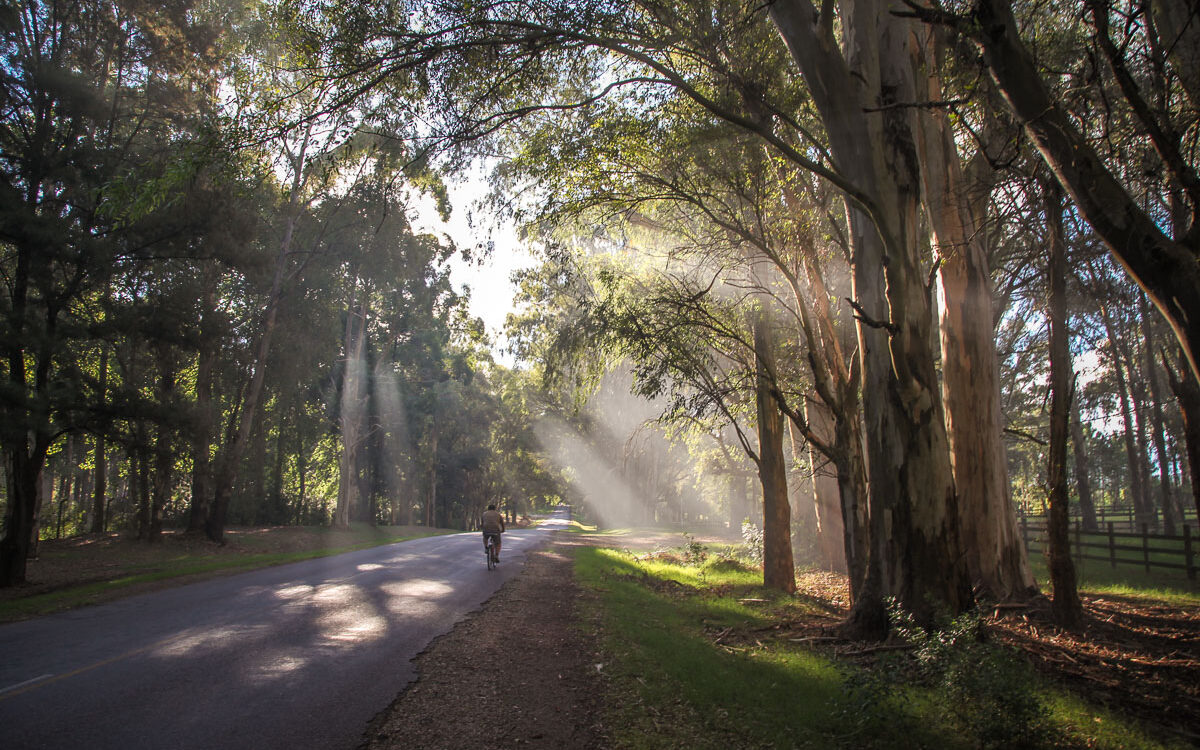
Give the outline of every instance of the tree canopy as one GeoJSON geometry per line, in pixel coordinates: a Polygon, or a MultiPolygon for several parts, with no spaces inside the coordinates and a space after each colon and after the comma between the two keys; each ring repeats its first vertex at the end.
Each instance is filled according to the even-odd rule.
{"type": "MultiPolygon", "coordinates": [[[[924,624],[984,600],[1019,601],[1037,592],[1017,516],[1050,508],[1058,539],[1071,512],[1093,528],[1101,511],[1121,507],[1172,534],[1197,502],[1200,432],[1197,108],[1200,17],[1183,0],[1088,1],[1082,9],[989,0],[942,3],[689,0],[328,3],[276,0],[237,6],[182,0],[153,7],[117,0],[9,4],[0,17],[0,175],[5,509],[0,585],[18,584],[39,537],[120,528],[153,542],[170,525],[221,541],[227,524],[384,523],[472,528],[491,502],[515,516],[568,498],[603,518],[763,529],[765,584],[793,592],[795,558],[846,571],[854,606],[847,628],[880,637],[893,598],[924,624]],[[518,224],[540,264],[519,274],[502,353],[451,276],[451,258],[478,260],[475,249],[422,230],[421,204],[459,222],[446,185],[481,164],[489,171],[490,198],[474,207],[518,224]]],[[[1052,580],[1055,598],[1070,603],[1070,571],[1052,580]]]]}

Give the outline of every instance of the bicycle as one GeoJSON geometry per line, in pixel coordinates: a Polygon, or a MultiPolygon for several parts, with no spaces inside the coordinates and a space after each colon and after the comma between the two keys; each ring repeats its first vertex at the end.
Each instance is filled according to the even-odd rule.
{"type": "Polygon", "coordinates": [[[487,566],[488,570],[494,570],[498,561],[495,549],[495,539],[493,535],[487,534],[485,541],[485,551],[487,566]]]}

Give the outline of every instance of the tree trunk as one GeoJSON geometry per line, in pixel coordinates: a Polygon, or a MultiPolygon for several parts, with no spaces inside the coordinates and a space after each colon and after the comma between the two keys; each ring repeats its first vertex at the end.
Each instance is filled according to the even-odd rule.
{"type": "Polygon", "coordinates": [[[130,490],[136,507],[137,537],[138,541],[149,541],[151,534],[150,530],[151,522],[151,494],[149,484],[149,470],[143,436],[139,435],[136,446],[129,452],[130,474],[130,490]]]}
{"type": "Polygon", "coordinates": [[[1147,509],[1147,495],[1142,468],[1143,462],[1139,455],[1136,430],[1136,426],[1134,422],[1132,402],[1128,386],[1125,367],[1115,342],[1120,333],[1116,329],[1106,307],[1102,303],[1101,311],[1110,342],[1113,370],[1116,377],[1121,415],[1124,429],[1123,440],[1129,467],[1131,499],[1138,525],[1151,522],[1147,509]]]}
{"type": "Polygon", "coordinates": [[[434,528],[436,519],[437,479],[439,424],[437,412],[437,397],[435,384],[434,389],[434,403],[430,436],[430,453],[428,469],[429,484],[425,512],[425,526],[434,528]]]}
{"type": "Polygon", "coordinates": [[[831,19],[821,18],[808,0],[776,0],[769,12],[806,81],[830,139],[831,152],[842,172],[854,258],[854,292],[859,311],[859,348],[864,376],[863,397],[869,473],[872,544],[866,584],[847,627],[863,636],[882,636],[888,628],[881,598],[892,595],[923,624],[931,624],[938,609],[958,613],[972,606],[971,586],[958,539],[958,512],[930,333],[930,306],[921,259],[919,208],[920,189],[914,118],[911,108],[893,105],[916,100],[908,45],[914,31],[909,21],[892,16],[880,2],[857,0],[842,19],[847,60],[838,50],[831,19]]]}
{"type": "Polygon", "coordinates": [[[210,540],[223,544],[225,528],[229,505],[244,455],[249,444],[262,393],[268,357],[275,328],[280,298],[292,240],[299,217],[294,214],[289,217],[276,261],[272,285],[267,298],[264,318],[255,355],[252,375],[241,405],[238,428],[230,444],[218,462],[213,481],[214,487],[213,499],[205,525],[205,532],[210,540]]]}
{"type": "Polygon", "coordinates": [[[773,369],[773,354],[764,314],[759,312],[754,323],[754,344],[756,363],[756,395],[759,442],[759,474],[763,492],[764,586],[788,593],[796,592],[794,562],[791,541],[791,527],[790,508],[787,491],[786,462],[784,454],[784,424],[782,414],[771,390],[775,386],[769,374],[773,369]]]}
{"type": "Polygon", "coordinates": [[[286,431],[285,414],[283,409],[278,409],[277,414],[277,430],[275,438],[275,451],[270,494],[270,503],[272,511],[271,524],[288,523],[288,515],[283,489],[286,453],[285,437],[286,431]]]}
{"type": "Polygon", "coordinates": [[[1078,402],[1074,399],[1070,428],[1075,460],[1074,471],[1084,530],[1096,532],[1099,528],[1095,505],[1093,500],[1086,442],[1082,427],[1078,402]]]}
{"type": "Polygon", "coordinates": [[[168,501],[173,480],[174,457],[169,436],[161,434],[166,428],[160,428],[159,444],[156,448],[153,476],[151,487],[150,517],[148,541],[154,542],[161,540],[164,510],[168,501]]]}
{"type": "Polygon", "coordinates": [[[298,447],[296,455],[297,459],[297,470],[299,483],[297,503],[297,524],[305,524],[305,516],[307,509],[306,492],[307,488],[306,483],[307,464],[304,446],[302,442],[298,447]]]}
{"type": "MultiPolygon", "coordinates": [[[[1182,416],[1189,473],[1192,489],[1193,503],[1200,517],[1200,386],[1191,378],[1187,377],[1186,372],[1177,375],[1174,369],[1167,365],[1164,354],[1164,368],[1168,376],[1168,383],[1177,400],[1182,416]]],[[[1183,362],[1183,355],[1181,351],[1179,360],[1183,362]]]]}
{"type": "Polygon", "coordinates": [[[1142,348],[1145,371],[1150,393],[1150,410],[1151,422],[1150,431],[1154,444],[1159,469],[1160,485],[1160,497],[1164,533],[1173,536],[1176,532],[1176,527],[1170,469],[1171,459],[1168,453],[1165,440],[1166,426],[1162,408],[1163,395],[1158,367],[1154,357],[1155,343],[1155,336],[1149,317],[1150,312],[1149,307],[1144,300],[1141,306],[1141,320],[1144,339],[1142,348]]]}
{"type": "MultiPolygon", "coordinates": [[[[988,189],[987,180],[969,181],[963,170],[949,116],[945,109],[931,108],[920,113],[923,198],[933,232],[933,242],[938,261],[937,285],[941,343],[942,384],[950,453],[958,499],[961,541],[974,587],[990,598],[999,601],[1026,599],[1037,590],[1010,497],[1006,450],[1001,438],[1004,423],[1000,406],[999,367],[995,351],[992,283],[985,244],[984,201],[988,189]]],[[[945,98],[938,75],[940,46],[933,29],[925,29],[923,50],[927,100],[938,101],[945,98]]]]}
{"type": "MultiPolygon", "coordinates": [[[[808,458],[811,468],[811,483],[818,547],[822,562],[827,569],[842,572],[847,571],[847,557],[846,532],[842,516],[842,500],[838,480],[838,473],[832,461],[817,450],[811,440],[808,444],[808,458]]],[[[811,399],[805,399],[805,417],[810,430],[819,435],[826,443],[833,444],[834,419],[827,406],[811,399]]]]}
{"type": "Polygon", "coordinates": [[[1145,385],[1143,377],[1150,377],[1151,373],[1139,373],[1138,364],[1127,338],[1133,335],[1132,328],[1126,329],[1128,333],[1115,343],[1124,359],[1126,372],[1128,377],[1127,383],[1133,408],[1137,465],[1141,485],[1143,489],[1142,510],[1146,523],[1153,529],[1159,529],[1159,517],[1153,496],[1149,455],[1150,447],[1147,435],[1149,428],[1147,424],[1149,411],[1145,385]]]}
{"type": "Polygon", "coordinates": [[[343,371],[339,420],[342,448],[339,464],[339,485],[338,502],[334,517],[334,526],[348,528],[362,501],[359,477],[360,464],[359,453],[363,446],[365,430],[365,395],[366,365],[364,357],[365,322],[361,305],[355,305],[352,300],[347,306],[344,336],[345,361],[343,371]]]}
{"type": "MultiPolygon", "coordinates": [[[[823,441],[828,451],[826,458],[832,462],[837,476],[840,520],[843,531],[842,554],[849,577],[850,602],[856,602],[865,580],[869,546],[869,529],[868,508],[869,502],[868,473],[862,419],[859,408],[861,383],[859,377],[860,368],[846,365],[842,346],[828,301],[830,297],[822,270],[812,259],[807,258],[805,266],[811,292],[814,326],[803,316],[805,332],[809,334],[809,347],[820,356],[810,356],[816,389],[831,418],[831,442],[823,441]]],[[[808,301],[799,300],[797,304],[803,312],[808,301]]]]}
{"type": "Polygon", "coordinates": [[[190,506],[186,533],[198,534],[204,531],[213,497],[213,467],[211,456],[214,429],[217,422],[213,397],[214,373],[218,356],[213,321],[215,315],[218,275],[213,268],[206,271],[202,301],[200,343],[197,364],[195,390],[196,396],[195,411],[196,417],[191,436],[192,473],[190,506]]]}
{"type": "Polygon", "coordinates": [[[40,546],[42,526],[42,515],[47,502],[52,502],[53,482],[52,475],[47,470],[44,462],[42,471],[39,476],[33,520],[33,527],[31,533],[31,545],[29,555],[30,559],[37,559],[40,553],[40,546]]]}
{"type": "Polygon", "coordinates": [[[76,434],[70,434],[67,439],[64,470],[60,478],[55,500],[56,519],[55,530],[55,539],[62,539],[65,507],[70,500],[72,492],[72,484],[76,482],[75,469],[75,460],[76,434]]]}
{"type": "MultiPolygon", "coordinates": [[[[163,514],[169,495],[172,482],[175,459],[173,442],[170,427],[164,423],[159,423],[157,430],[156,444],[154,448],[154,463],[150,502],[148,531],[147,540],[152,541],[160,541],[163,524],[163,514]]],[[[169,404],[173,398],[176,385],[175,368],[171,353],[166,346],[161,346],[157,354],[159,375],[158,390],[158,398],[161,405],[169,404]]]]}
{"type": "MultiPolygon", "coordinates": [[[[93,496],[90,531],[94,534],[99,534],[105,532],[107,525],[106,511],[107,477],[107,453],[106,438],[102,431],[96,431],[95,436],[95,463],[93,487],[93,496]]],[[[100,357],[99,392],[102,400],[106,398],[108,375],[108,354],[107,347],[102,347],[100,357]]]]}
{"type": "MultiPolygon", "coordinates": [[[[6,466],[7,487],[3,536],[0,540],[0,587],[9,587],[25,582],[28,556],[33,542],[32,536],[35,528],[40,478],[51,443],[47,416],[36,408],[47,391],[50,364],[48,354],[42,351],[35,368],[32,389],[29,380],[29,358],[35,354],[26,349],[26,335],[31,267],[34,261],[33,251],[26,247],[17,247],[15,267],[6,281],[9,295],[5,334],[1,345],[7,368],[6,400],[29,399],[31,408],[26,407],[0,438],[6,466]]],[[[48,324],[53,327],[55,323],[52,317],[48,324]]]]}
{"type": "Polygon", "coordinates": [[[1082,623],[1082,608],[1076,588],[1075,572],[1070,550],[1067,477],[1066,464],[1069,412],[1073,388],[1066,306],[1066,252],[1061,220],[1061,199],[1057,190],[1048,186],[1045,191],[1050,244],[1049,277],[1050,360],[1051,376],[1050,440],[1048,463],[1049,507],[1048,528],[1048,562],[1053,591],[1052,611],[1058,626],[1076,630],[1082,623]]]}
{"type": "Polygon", "coordinates": [[[244,503],[250,510],[250,518],[257,524],[270,523],[267,519],[269,513],[267,487],[267,435],[269,431],[269,421],[271,416],[264,404],[252,430],[249,450],[249,460],[244,463],[245,474],[241,479],[239,491],[244,503]]]}

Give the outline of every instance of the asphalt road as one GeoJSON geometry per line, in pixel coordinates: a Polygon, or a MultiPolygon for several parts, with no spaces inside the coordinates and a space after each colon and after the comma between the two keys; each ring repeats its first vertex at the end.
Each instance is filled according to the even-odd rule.
{"type": "Polygon", "coordinates": [[[0,748],[179,749],[354,748],[373,715],[384,709],[415,676],[410,660],[463,617],[480,606],[523,566],[525,553],[545,540],[547,529],[562,525],[559,518],[547,525],[505,533],[502,565],[488,572],[478,533],[431,537],[207,581],[0,627],[0,748]]]}

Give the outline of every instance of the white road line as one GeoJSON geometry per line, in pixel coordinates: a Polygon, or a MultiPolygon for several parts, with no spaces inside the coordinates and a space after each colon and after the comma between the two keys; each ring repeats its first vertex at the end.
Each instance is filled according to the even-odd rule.
{"type": "Polygon", "coordinates": [[[54,676],[53,674],[45,674],[2,689],[0,689],[0,696],[6,693],[38,682],[54,676]]]}

